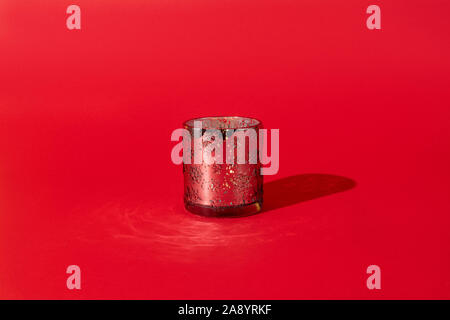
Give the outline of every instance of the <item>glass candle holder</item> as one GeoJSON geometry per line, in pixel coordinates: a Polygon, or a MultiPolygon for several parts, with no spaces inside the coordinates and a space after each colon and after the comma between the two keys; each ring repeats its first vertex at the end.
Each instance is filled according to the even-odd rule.
{"type": "Polygon", "coordinates": [[[183,126],[189,132],[190,140],[184,146],[183,153],[184,161],[183,165],[184,181],[184,201],[186,209],[192,213],[204,216],[223,217],[244,216],[256,213],[262,209],[263,195],[263,179],[259,157],[259,129],[263,128],[260,121],[252,118],[234,117],[209,117],[193,119],[186,121],[183,126]]]}

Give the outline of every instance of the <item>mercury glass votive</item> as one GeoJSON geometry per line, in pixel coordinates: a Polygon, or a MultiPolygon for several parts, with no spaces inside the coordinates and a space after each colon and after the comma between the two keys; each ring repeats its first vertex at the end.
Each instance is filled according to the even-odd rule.
{"type": "Polygon", "coordinates": [[[183,127],[190,133],[191,139],[189,143],[191,147],[182,151],[190,154],[190,163],[183,163],[184,183],[184,201],[186,209],[192,213],[204,216],[223,217],[244,216],[256,213],[262,209],[263,195],[263,177],[260,172],[261,166],[259,158],[259,129],[263,126],[259,120],[243,117],[231,116],[229,117],[208,117],[192,119],[185,122],[183,127]],[[211,152],[210,143],[216,143],[222,138],[222,144],[211,152]],[[222,164],[218,159],[222,158],[222,164]],[[211,157],[215,158],[213,162],[211,157]]]}

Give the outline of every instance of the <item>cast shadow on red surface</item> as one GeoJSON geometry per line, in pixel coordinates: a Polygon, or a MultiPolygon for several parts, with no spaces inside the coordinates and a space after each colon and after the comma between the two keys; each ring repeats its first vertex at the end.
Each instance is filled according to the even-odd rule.
{"type": "Polygon", "coordinates": [[[356,186],[356,182],[352,179],[340,176],[328,174],[299,174],[269,182],[264,184],[264,200],[262,213],[264,212],[289,206],[306,201],[341,192],[354,188],[356,186]]]}

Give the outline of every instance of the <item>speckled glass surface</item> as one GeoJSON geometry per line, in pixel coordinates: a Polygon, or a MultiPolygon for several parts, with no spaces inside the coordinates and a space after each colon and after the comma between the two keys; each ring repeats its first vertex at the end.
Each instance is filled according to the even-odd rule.
{"type": "MultiPolygon", "coordinates": [[[[249,163],[249,146],[245,147],[246,162],[238,165],[235,151],[237,143],[233,144],[233,150],[229,149],[225,150],[226,143],[230,136],[229,131],[254,129],[258,139],[255,147],[259,147],[258,130],[262,127],[261,122],[255,119],[239,117],[210,117],[189,120],[184,123],[184,128],[188,130],[194,138],[194,121],[201,121],[203,132],[208,129],[218,129],[222,133],[224,150],[223,154],[234,152],[234,164],[225,163],[221,164],[216,163],[210,164],[203,162],[199,164],[194,164],[193,150],[191,154],[192,164],[183,164],[184,182],[184,202],[187,209],[196,214],[219,217],[236,216],[243,216],[256,213],[262,209],[263,189],[263,178],[260,172],[260,164],[258,156],[255,164],[249,163]]],[[[207,145],[209,141],[202,141],[203,148],[207,145]]],[[[196,139],[192,138],[192,146],[196,139]]],[[[258,149],[255,154],[260,154],[258,149]]]]}

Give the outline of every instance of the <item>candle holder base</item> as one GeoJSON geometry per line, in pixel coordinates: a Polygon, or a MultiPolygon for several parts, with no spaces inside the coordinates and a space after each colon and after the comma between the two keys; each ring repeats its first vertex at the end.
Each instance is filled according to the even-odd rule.
{"type": "Polygon", "coordinates": [[[262,210],[262,202],[256,202],[249,204],[242,205],[236,206],[218,207],[206,206],[196,204],[186,203],[185,201],[185,207],[188,211],[197,215],[208,217],[216,217],[220,218],[235,217],[240,217],[249,216],[257,213],[262,210]]]}

